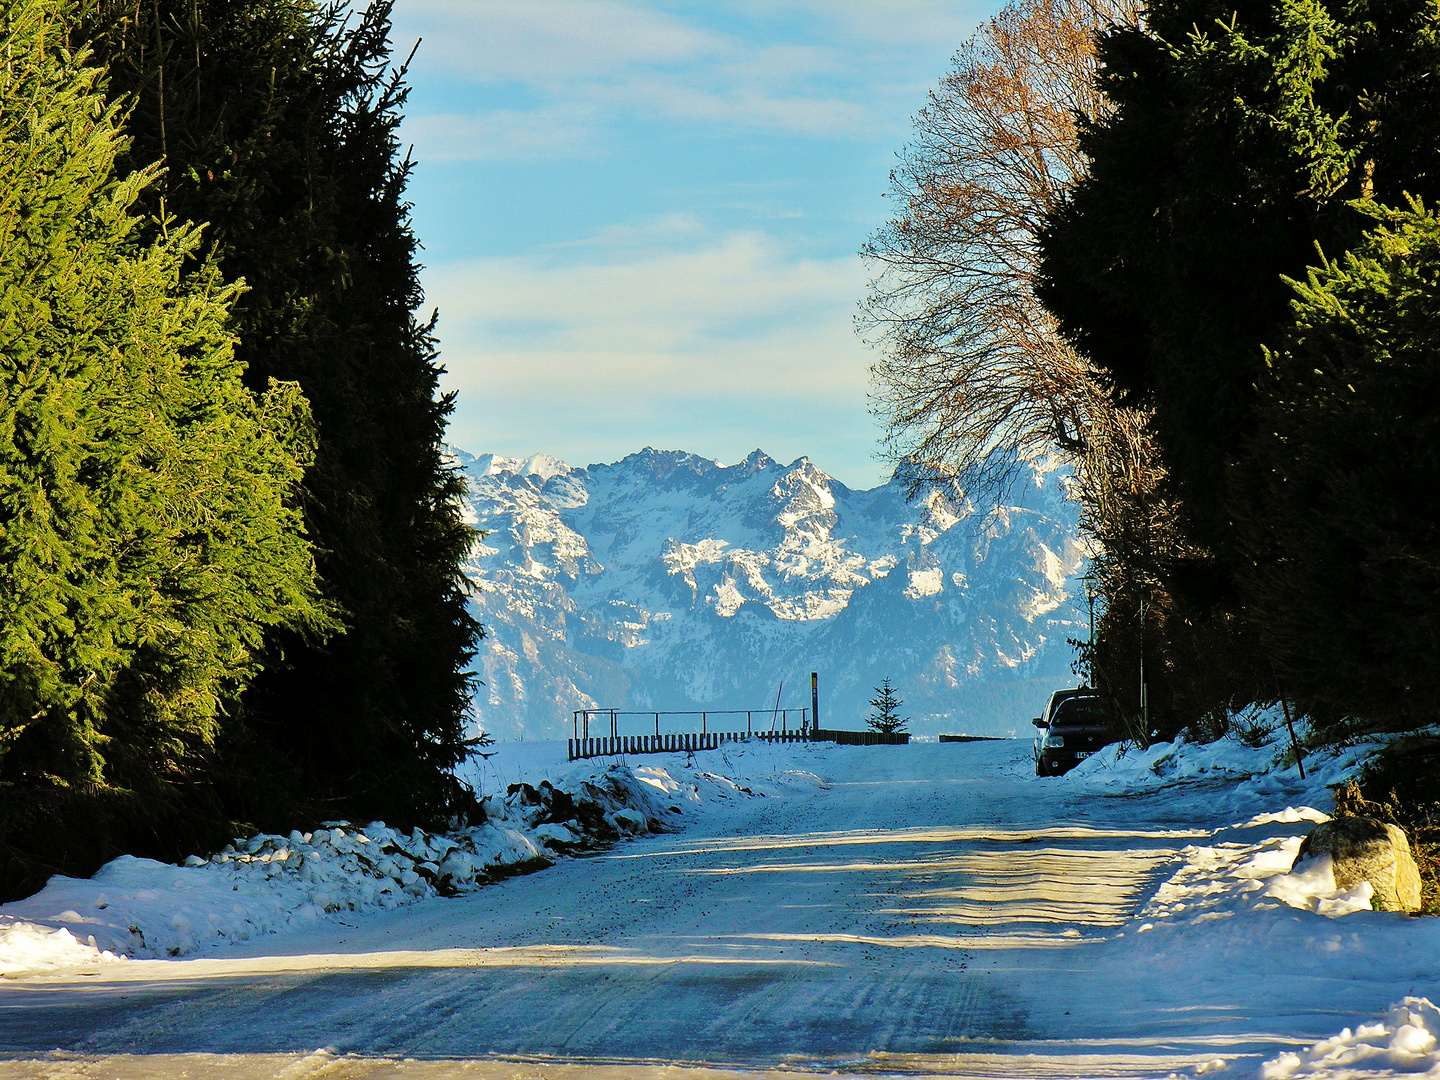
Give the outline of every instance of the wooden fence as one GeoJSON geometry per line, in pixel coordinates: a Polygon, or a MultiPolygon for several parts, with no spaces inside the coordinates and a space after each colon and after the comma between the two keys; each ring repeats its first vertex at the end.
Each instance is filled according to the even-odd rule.
{"type": "Polygon", "coordinates": [[[717,749],[724,743],[754,741],[781,743],[810,741],[808,734],[793,730],[784,732],[715,732],[573,738],[567,740],[569,760],[615,755],[672,752],[684,752],[717,749]]]}
{"type": "Polygon", "coordinates": [[[908,745],[910,734],[830,729],[814,729],[810,731],[740,732],[709,732],[575,738],[567,740],[568,759],[573,760],[615,755],[697,751],[718,749],[725,743],[756,741],[783,743],[826,741],[844,745],[908,745]]]}
{"type": "Polygon", "coordinates": [[[611,708],[578,709],[572,711],[572,738],[576,740],[590,740],[592,723],[605,729],[602,739],[626,738],[620,730],[621,726],[642,726],[653,729],[644,734],[655,739],[669,737],[661,730],[663,717],[667,725],[675,723],[674,718],[688,718],[692,725],[698,720],[700,735],[712,734],[711,727],[716,725],[724,732],[727,724],[734,725],[728,736],[739,732],[740,717],[744,716],[744,734],[758,736],[803,734],[810,727],[810,709],[806,707],[776,707],[768,709],[646,710],[623,710],[611,708]],[[792,712],[798,716],[798,725],[791,717],[792,712]]]}
{"type": "Polygon", "coordinates": [[[828,741],[844,745],[908,745],[910,737],[909,732],[896,732],[884,733],[870,730],[860,731],[816,728],[813,733],[815,741],[828,741]]]}

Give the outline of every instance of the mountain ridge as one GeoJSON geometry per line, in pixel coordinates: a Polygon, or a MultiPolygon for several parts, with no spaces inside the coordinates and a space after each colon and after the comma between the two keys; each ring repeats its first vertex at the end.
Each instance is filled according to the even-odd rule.
{"type": "Polygon", "coordinates": [[[488,630],[476,664],[485,682],[478,709],[484,729],[502,738],[550,738],[568,735],[573,709],[603,707],[644,709],[755,708],[773,703],[779,683],[792,688],[789,707],[808,706],[808,671],[820,671],[824,724],[862,727],[871,688],[887,675],[901,688],[916,733],[966,729],[975,734],[1019,732],[1053,685],[1072,681],[1067,636],[1077,636],[1080,617],[1070,579],[1083,561],[1073,512],[1057,473],[1035,467],[1011,504],[979,513],[956,485],[934,485],[911,499],[902,480],[854,491],[802,456],[785,466],[758,449],[730,466],[687,452],[645,448],[616,462],[576,468],[546,453],[522,459],[454,452],[471,485],[466,519],[488,531],[468,565],[476,613],[488,630]]]}

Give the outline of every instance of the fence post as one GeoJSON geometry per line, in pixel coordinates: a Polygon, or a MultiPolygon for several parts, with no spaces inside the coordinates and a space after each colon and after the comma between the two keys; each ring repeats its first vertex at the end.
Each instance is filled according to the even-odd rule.
{"type": "Polygon", "coordinates": [[[658,738],[659,732],[659,712],[654,713],[655,730],[655,734],[658,738]]]}
{"type": "Polygon", "coordinates": [[[702,711],[702,734],[707,731],[707,713],[704,711],[702,711]]]}
{"type": "Polygon", "coordinates": [[[811,730],[813,734],[819,727],[818,678],[818,672],[811,672],[811,679],[812,698],[811,721],[811,730]]]}

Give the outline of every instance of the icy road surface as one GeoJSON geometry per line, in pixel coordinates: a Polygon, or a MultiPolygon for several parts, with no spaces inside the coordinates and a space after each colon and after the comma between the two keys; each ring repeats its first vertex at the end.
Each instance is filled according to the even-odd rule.
{"type": "MultiPolygon", "coordinates": [[[[1346,923],[1284,909],[1265,940],[1219,933],[1140,949],[1135,915],[1177,867],[1177,852],[1277,800],[1204,782],[1121,798],[1030,774],[1027,742],[737,749],[698,755],[699,768],[772,779],[769,798],[737,791],[680,833],[647,837],[452,899],[322,921],[304,930],[216,948],[193,959],[136,961],[0,984],[0,1075],[32,1077],[658,1077],[796,1074],[1052,1077],[1254,1075],[1263,1061],[1326,1036],[1396,1000],[1393,966],[1368,981],[1350,965],[1331,973],[1323,953],[1346,950],[1346,923]]],[[[635,759],[682,775],[684,755],[635,759]]],[[[1287,837],[1308,823],[1274,825],[1287,837]]]]}

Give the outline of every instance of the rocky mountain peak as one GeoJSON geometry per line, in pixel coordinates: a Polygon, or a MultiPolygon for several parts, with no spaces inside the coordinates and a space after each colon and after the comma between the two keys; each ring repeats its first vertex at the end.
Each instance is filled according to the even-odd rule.
{"type": "Polygon", "coordinates": [[[934,489],[907,500],[903,482],[852,492],[804,457],[784,467],[758,450],[730,467],[692,454],[648,448],[614,463],[575,468],[547,454],[520,460],[455,452],[472,483],[469,517],[490,532],[470,563],[478,616],[488,631],[478,660],[486,683],[481,722],[499,736],[558,737],[566,733],[575,707],[748,708],[773,700],[776,686],[807,687],[809,670],[821,671],[826,720],[858,727],[873,685],[887,674],[901,687],[916,729],[1017,730],[1049,687],[1070,680],[1067,638],[1080,624],[1071,581],[1081,562],[1072,509],[1051,474],[1018,491],[1017,504],[979,515],[959,491],[934,489]]]}

